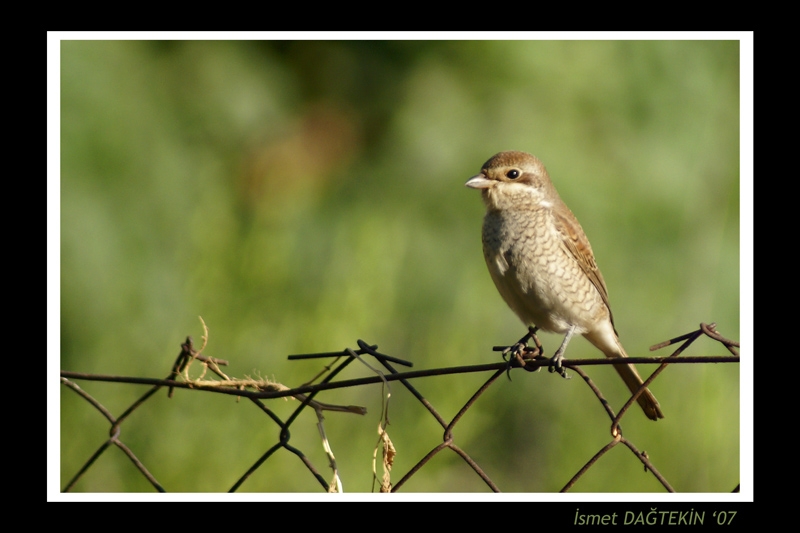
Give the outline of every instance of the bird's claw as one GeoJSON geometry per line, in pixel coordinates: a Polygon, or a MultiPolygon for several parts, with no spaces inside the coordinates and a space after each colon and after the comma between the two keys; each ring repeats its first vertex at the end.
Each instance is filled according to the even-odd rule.
{"type": "Polygon", "coordinates": [[[550,363],[547,370],[551,373],[555,372],[562,376],[562,377],[566,379],[570,379],[570,377],[565,369],[562,364],[563,354],[560,350],[550,359],[550,363]]]}
{"type": "Polygon", "coordinates": [[[518,360],[522,359],[522,355],[527,351],[527,345],[522,342],[518,342],[513,345],[506,348],[502,351],[502,355],[505,361],[508,356],[512,356],[518,360]]]}
{"type": "Polygon", "coordinates": [[[513,365],[513,361],[517,361],[518,366],[529,371],[539,371],[541,367],[532,368],[528,368],[527,361],[539,358],[543,353],[543,348],[541,343],[536,334],[538,328],[531,326],[528,333],[513,345],[505,348],[502,352],[503,359],[509,361],[506,369],[507,375],[510,381],[510,370],[513,365]],[[534,348],[528,347],[528,341],[533,339],[535,346],[534,348]]]}
{"type": "Polygon", "coordinates": [[[562,362],[566,348],[570,340],[576,331],[576,328],[573,324],[567,331],[561,345],[556,351],[550,362],[549,368],[549,372],[558,372],[564,379],[570,379],[564,367],[563,368],[562,362]]]}
{"type": "Polygon", "coordinates": [[[517,361],[519,365],[524,368],[525,366],[525,360],[524,356],[527,349],[527,344],[520,341],[511,346],[507,347],[502,353],[503,359],[507,361],[506,371],[508,379],[511,380],[510,371],[513,366],[513,362],[517,361]]]}

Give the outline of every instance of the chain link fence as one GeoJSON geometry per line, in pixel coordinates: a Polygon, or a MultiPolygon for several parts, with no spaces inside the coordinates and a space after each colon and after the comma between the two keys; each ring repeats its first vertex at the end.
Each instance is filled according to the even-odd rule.
{"type": "MultiPolygon", "coordinates": [[[[163,388],[171,398],[176,389],[187,389],[194,392],[231,395],[248,399],[280,430],[278,440],[244,471],[232,486],[219,488],[236,493],[258,469],[269,468],[276,452],[283,449],[297,457],[297,475],[313,476],[321,491],[342,492],[342,480],[333,449],[326,435],[324,411],[335,411],[365,414],[365,407],[326,404],[315,399],[324,391],[341,388],[363,387],[368,384],[398,382],[407,389],[443,430],[442,440],[406,472],[393,472],[395,449],[388,432],[389,404],[386,391],[382,408],[378,442],[373,458],[373,491],[398,492],[437,455],[448,450],[462,459],[489,490],[499,493],[502,489],[454,438],[453,430],[490,387],[503,375],[521,367],[531,372],[550,365],[550,360],[539,355],[541,345],[526,349],[521,357],[490,364],[411,371],[398,371],[397,367],[410,367],[412,363],[378,352],[376,347],[358,339],[358,349],[346,349],[334,352],[288,356],[291,360],[314,359],[332,359],[325,369],[306,384],[291,388],[271,380],[261,379],[232,379],[222,370],[229,362],[203,355],[207,340],[207,329],[203,345],[197,349],[188,336],[168,376],[162,379],[102,375],[61,371],[61,384],[81,397],[108,421],[110,426],[108,439],[92,453],[83,465],[63,486],[63,492],[72,491],[80,479],[89,473],[100,457],[116,448],[122,452],[156,491],[163,492],[167,490],[122,438],[124,424],[132,414],[163,388]],[[451,420],[444,417],[414,384],[421,378],[466,373],[481,373],[490,375],[451,420]],[[98,381],[112,383],[150,385],[149,390],[117,416],[78,385],[78,381],[98,381]],[[319,433],[329,462],[327,478],[302,449],[312,443],[293,441],[290,430],[300,414],[310,408],[317,416],[319,433]],[[367,377],[335,381],[335,377],[356,359],[362,362],[375,374],[367,377]],[[300,402],[288,417],[281,418],[268,404],[270,400],[292,397],[300,402]],[[190,378],[189,368],[200,364],[200,378],[190,378]]],[[[603,407],[609,419],[610,440],[569,479],[565,479],[561,492],[570,491],[578,480],[597,464],[598,460],[616,446],[622,445],[628,449],[632,461],[640,461],[645,470],[657,480],[666,492],[676,492],[674,488],[644,451],[623,435],[620,423],[639,394],[633,395],[616,414],[597,385],[583,367],[612,364],[619,361],[603,358],[564,360],[562,365],[579,375],[603,407]]],[[[652,384],[668,365],[679,364],[739,363],[738,343],[720,336],[713,324],[701,324],[699,329],[653,346],[652,350],[678,345],[669,356],[652,358],[630,357],[624,363],[659,364],[658,368],[646,379],[640,391],[652,384]],[[701,335],[715,340],[731,354],[723,356],[691,356],[683,354],[701,335]]],[[[508,347],[494,347],[496,351],[508,352],[508,347]]],[[[62,424],[72,424],[71,420],[62,420],[62,424]]],[[[738,485],[728,490],[738,492],[738,485]]]]}

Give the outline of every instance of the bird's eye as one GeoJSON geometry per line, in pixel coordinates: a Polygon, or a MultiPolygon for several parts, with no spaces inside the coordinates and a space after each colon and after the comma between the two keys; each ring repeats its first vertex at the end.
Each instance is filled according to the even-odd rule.
{"type": "Polygon", "coordinates": [[[512,169],[507,172],[506,175],[509,179],[516,179],[521,175],[520,171],[516,169],[512,169]]]}

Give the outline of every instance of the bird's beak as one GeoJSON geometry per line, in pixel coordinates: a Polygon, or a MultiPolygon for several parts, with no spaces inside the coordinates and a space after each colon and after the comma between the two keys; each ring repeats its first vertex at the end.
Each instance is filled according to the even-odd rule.
{"type": "Polygon", "coordinates": [[[494,185],[494,181],[489,179],[483,174],[481,173],[469,179],[465,184],[465,186],[476,189],[486,189],[491,187],[494,185]]]}

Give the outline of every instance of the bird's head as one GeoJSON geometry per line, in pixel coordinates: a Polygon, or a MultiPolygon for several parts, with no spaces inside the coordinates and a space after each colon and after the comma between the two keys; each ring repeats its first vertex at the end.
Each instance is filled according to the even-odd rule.
{"type": "Polygon", "coordinates": [[[519,208],[525,206],[552,207],[553,202],[560,201],[543,163],[533,155],[518,151],[505,151],[492,156],[482,167],[481,172],[468,180],[465,185],[468,187],[481,190],[483,199],[489,209],[519,208]]]}

